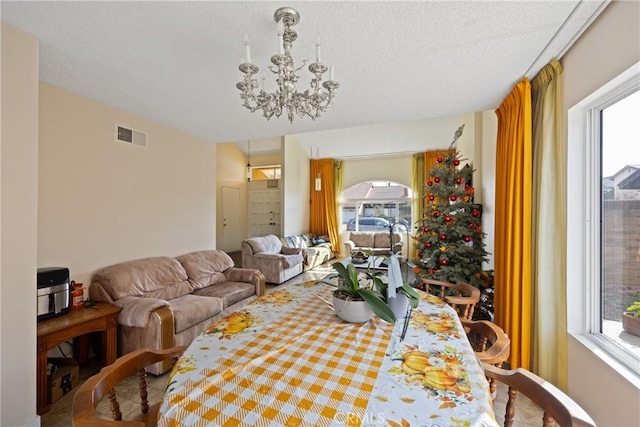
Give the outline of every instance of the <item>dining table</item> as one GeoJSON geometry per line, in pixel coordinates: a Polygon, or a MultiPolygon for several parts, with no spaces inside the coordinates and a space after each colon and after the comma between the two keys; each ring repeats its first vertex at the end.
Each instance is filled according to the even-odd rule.
{"type": "Polygon", "coordinates": [[[457,426],[496,426],[488,384],[455,310],[437,297],[421,292],[418,306],[407,317],[390,324],[375,316],[365,323],[348,323],[338,318],[331,305],[332,291],[336,289],[332,283],[314,280],[279,287],[243,308],[220,319],[195,338],[173,367],[158,415],[158,426],[427,426],[434,427],[457,426]]]}

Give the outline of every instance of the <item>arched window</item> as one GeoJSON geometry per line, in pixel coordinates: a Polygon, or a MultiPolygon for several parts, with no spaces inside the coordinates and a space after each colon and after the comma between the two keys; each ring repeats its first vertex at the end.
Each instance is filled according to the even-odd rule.
{"type": "Polygon", "coordinates": [[[353,185],[343,191],[341,200],[342,204],[341,211],[342,224],[341,231],[372,231],[388,229],[390,225],[396,224],[394,230],[401,232],[411,231],[411,222],[412,190],[404,185],[387,181],[369,181],[353,185]]]}

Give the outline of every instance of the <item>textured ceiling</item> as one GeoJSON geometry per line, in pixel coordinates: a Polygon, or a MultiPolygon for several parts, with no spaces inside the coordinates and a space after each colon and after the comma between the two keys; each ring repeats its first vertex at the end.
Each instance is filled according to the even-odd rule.
{"type": "MultiPolygon", "coordinates": [[[[607,1],[513,1],[329,2],[325,1],[285,2],[258,1],[166,2],[131,1],[127,2],[23,2],[1,1],[2,19],[40,38],[40,80],[55,86],[181,130],[212,142],[228,142],[364,125],[446,116],[496,108],[515,83],[525,76],[532,78],[547,62],[562,53],[604,7],[607,1]],[[276,83],[266,68],[277,49],[274,11],[283,5],[297,8],[302,19],[295,29],[299,35],[292,52],[297,65],[302,59],[314,59],[316,39],[321,41],[323,62],[335,65],[335,79],[341,83],[332,108],[316,121],[298,118],[292,125],[284,116],[267,122],[259,113],[251,113],[243,107],[235,84],[243,77],[237,68],[243,56],[244,33],[248,33],[254,63],[261,68],[260,77],[267,77],[266,90],[273,91],[276,83]]],[[[311,76],[305,69],[300,72],[299,89],[306,89],[311,76]]],[[[325,147],[322,154],[331,155],[331,148],[325,147]]]]}

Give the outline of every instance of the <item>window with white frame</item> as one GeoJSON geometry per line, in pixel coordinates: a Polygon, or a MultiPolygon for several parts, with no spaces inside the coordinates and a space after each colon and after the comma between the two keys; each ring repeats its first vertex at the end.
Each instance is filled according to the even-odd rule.
{"type": "Polygon", "coordinates": [[[412,193],[411,189],[403,185],[386,181],[370,181],[356,184],[344,190],[341,199],[341,206],[342,230],[353,231],[364,231],[387,230],[392,224],[396,232],[411,232],[411,213],[412,193]]]}
{"type": "Polygon", "coordinates": [[[580,334],[605,351],[616,360],[636,372],[640,367],[640,330],[634,332],[624,314],[632,304],[640,299],[640,65],[639,63],[574,107],[569,111],[568,168],[568,267],[567,271],[569,331],[580,334]]]}

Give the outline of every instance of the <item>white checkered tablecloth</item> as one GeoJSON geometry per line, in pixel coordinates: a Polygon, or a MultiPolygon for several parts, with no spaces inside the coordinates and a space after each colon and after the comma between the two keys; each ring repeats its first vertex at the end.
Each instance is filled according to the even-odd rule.
{"type": "MultiPolygon", "coordinates": [[[[467,342],[468,354],[476,368],[474,374],[478,377],[472,383],[477,389],[469,399],[442,401],[442,396],[427,391],[422,384],[412,384],[398,368],[403,362],[399,360],[411,336],[420,337],[420,324],[410,328],[407,339],[395,349],[394,355],[387,355],[394,327],[377,318],[364,324],[352,324],[341,321],[320,297],[331,301],[332,286],[310,282],[305,284],[285,286],[211,326],[191,344],[173,369],[159,414],[158,425],[163,426],[319,426],[342,425],[392,425],[396,422],[408,425],[421,419],[448,418],[442,425],[450,425],[451,416],[467,417],[473,425],[495,425],[485,380],[467,342]],[[423,405],[432,400],[436,405],[423,405]],[[426,415],[425,410],[436,411],[426,415]]],[[[424,300],[418,308],[436,306],[424,300]]],[[[438,311],[449,308],[441,304],[438,311]]],[[[441,353],[432,352],[432,356],[439,357],[441,353]]]]}

